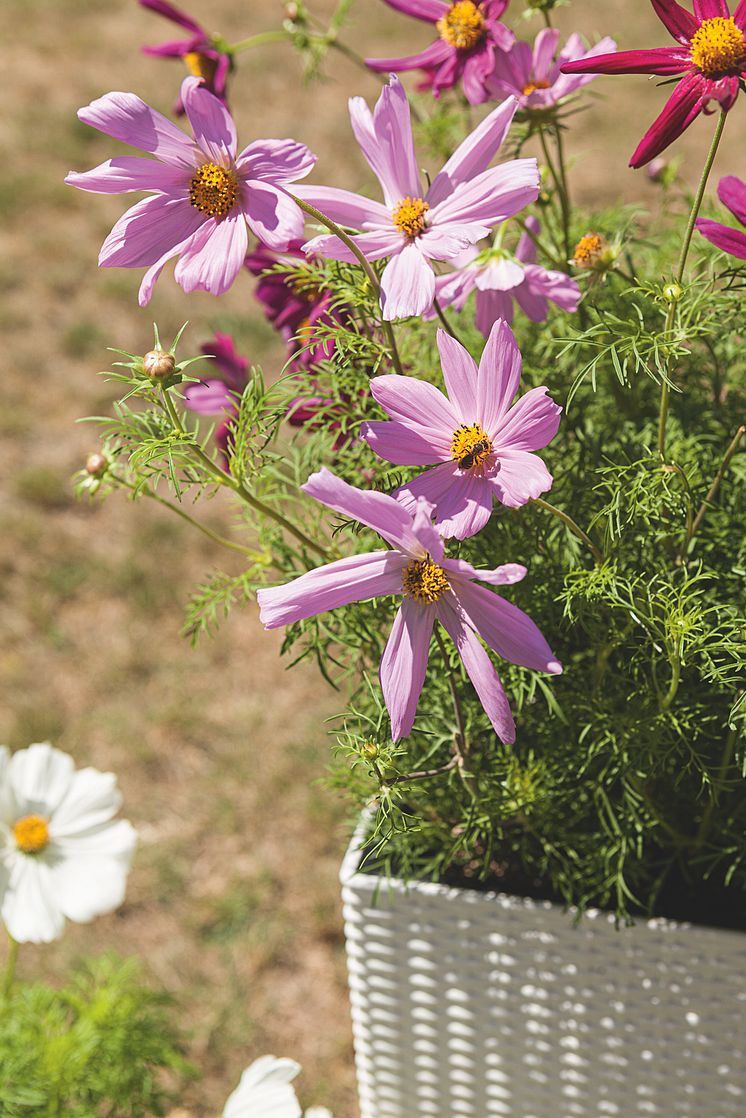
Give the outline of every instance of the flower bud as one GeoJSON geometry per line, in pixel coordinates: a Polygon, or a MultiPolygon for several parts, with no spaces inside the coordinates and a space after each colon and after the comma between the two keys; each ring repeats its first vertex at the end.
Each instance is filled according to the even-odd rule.
{"type": "Polygon", "coordinates": [[[663,296],[667,303],[672,303],[678,302],[683,294],[683,289],[680,284],[673,282],[663,287],[663,296]]]}
{"type": "Polygon", "coordinates": [[[300,11],[298,3],[290,2],[285,5],[285,18],[291,21],[297,20],[300,11]]]}
{"type": "Polygon", "coordinates": [[[371,740],[368,740],[363,743],[360,748],[361,755],[367,760],[372,761],[378,758],[380,751],[378,744],[371,740]]]}
{"type": "Polygon", "coordinates": [[[92,477],[99,478],[105,474],[109,465],[108,461],[104,455],[99,452],[96,452],[89,455],[86,460],[85,467],[86,472],[92,477]]]}
{"type": "Polygon", "coordinates": [[[159,350],[152,350],[145,354],[143,358],[143,366],[146,373],[154,379],[161,380],[166,378],[172,374],[175,368],[176,362],[173,354],[171,353],[159,350]]]}

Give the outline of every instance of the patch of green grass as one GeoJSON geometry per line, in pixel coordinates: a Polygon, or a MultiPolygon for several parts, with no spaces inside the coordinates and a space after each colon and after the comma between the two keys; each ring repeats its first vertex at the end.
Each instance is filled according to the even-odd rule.
{"type": "Polygon", "coordinates": [[[23,500],[30,504],[46,510],[65,508],[74,502],[67,474],[42,466],[29,466],[18,471],[15,479],[16,493],[23,500]]]}

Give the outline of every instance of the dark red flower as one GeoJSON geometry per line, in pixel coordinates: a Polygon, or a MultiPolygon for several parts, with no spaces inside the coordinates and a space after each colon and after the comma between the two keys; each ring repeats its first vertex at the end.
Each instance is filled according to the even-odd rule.
{"type": "MultiPolygon", "coordinates": [[[[159,14],[187,30],[191,36],[187,39],[167,42],[156,46],[147,46],[143,48],[144,53],[158,57],[181,58],[190,74],[200,79],[208,90],[226,104],[226,88],[228,76],[233,66],[231,54],[216,47],[215,38],[193,19],[166,0],[139,0],[141,6],[159,14]]],[[[180,98],[176,106],[177,115],[182,115],[184,111],[180,98]]]]}

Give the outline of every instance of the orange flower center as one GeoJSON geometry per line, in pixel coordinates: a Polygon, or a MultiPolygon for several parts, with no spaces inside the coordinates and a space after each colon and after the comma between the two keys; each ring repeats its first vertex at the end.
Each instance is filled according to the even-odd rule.
{"type": "Polygon", "coordinates": [[[183,56],[186,67],[191,75],[201,79],[208,84],[212,83],[217,70],[217,61],[199,52],[188,52],[183,56]]]}
{"type": "Polygon", "coordinates": [[[707,77],[716,78],[740,69],[746,60],[746,40],[742,31],[731,18],[717,17],[704,20],[692,38],[690,46],[692,63],[707,77]]]}
{"type": "Polygon", "coordinates": [[[452,456],[462,470],[480,466],[489,456],[492,452],[492,444],[486,432],[480,424],[466,425],[462,424],[454,433],[451,446],[452,456]]]}
{"type": "Polygon", "coordinates": [[[573,262],[576,267],[587,269],[595,268],[601,259],[606,247],[605,239],[598,233],[588,233],[581,238],[574,251],[573,262]]]}
{"type": "Polygon", "coordinates": [[[405,197],[395,208],[392,213],[393,222],[408,239],[412,240],[421,234],[425,226],[425,216],[430,207],[428,203],[420,198],[405,197]]]}
{"type": "Polygon", "coordinates": [[[530,82],[523,87],[523,95],[528,96],[538,90],[548,89],[550,87],[550,83],[545,80],[538,80],[534,82],[530,82]]]}
{"type": "Polygon", "coordinates": [[[422,560],[414,560],[405,567],[402,573],[402,588],[404,594],[420,604],[431,604],[439,600],[443,593],[450,587],[444,570],[428,557],[422,560]]]}
{"type": "Polygon", "coordinates": [[[25,853],[36,853],[42,850],[49,842],[49,832],[47,820],[40,816],[32,814],[17,821],[14,826],[14,836],[17,848],[25,853]]]}
{"type": "Polygon", "coordinates": [[[238,180],[234,171],[228,170],[213,163],[208,162],[201,167],[191,179],[189,188],[191,204],[206,216],[221,218],[227,215],[236,203],[239,196],[238,180]]]}
{"type": "Polygon", "coordinates": [[[471,0],[456,0],[449,11],[437,21],[436,26],[441,39],[460,50],[469,50],[481,43],[486,35],[486,25],[480,6],[471,0]]]}

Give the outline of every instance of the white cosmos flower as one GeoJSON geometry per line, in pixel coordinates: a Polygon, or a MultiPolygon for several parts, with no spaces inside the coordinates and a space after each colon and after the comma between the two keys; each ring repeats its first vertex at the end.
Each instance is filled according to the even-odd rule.
{"type": "MultiPolygon", "coordinates": [[[[300,1065],[290,1059],[265,1056],[258,1059],[243,1072],[239,1085],[229,1098],[225,1106],[223,1118],[302,1118],[302,1112],[291,1082],[301,1070],[300,1065]]],[[[326,1108],[313,1108],[305,1111],[305,1118],[333,1118],[326,1108]]]]}
{"type": "Polygon", "coordinates": [[[18,942],[49,942],[62,934],[66,918],[84,923],[119,906],[123,901],[127,875],[136,844],[136,831],[127,821],[113,819],[122,804],[114,775],[87,768],[76,771],[71,757],[46,743],[34,744],[11,755],[6,747],[0,747],[0,915],[9,932],[18,942]]]}

